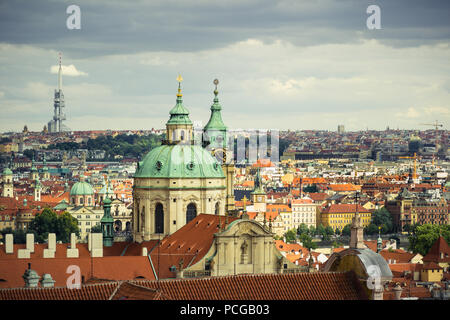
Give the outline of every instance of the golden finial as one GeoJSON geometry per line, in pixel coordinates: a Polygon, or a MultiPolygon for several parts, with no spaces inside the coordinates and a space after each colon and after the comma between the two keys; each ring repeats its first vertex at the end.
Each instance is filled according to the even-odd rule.
{"type": "Polygon", "coordinates": [[[213,83],[215,86],[214,94],[217,96],[218,94],[217,85],[219,84],[219,80],[218,79],[214,79],[213,83]]]}
{"type": "Polygon", "coordinates": [[[180,74],[178,75],[176,80],[177,80],[179,84],[178,89],[177,97],[181,97],[182,96],[181,91],[181,83],[183,80],[182,76],[180,74]]]}

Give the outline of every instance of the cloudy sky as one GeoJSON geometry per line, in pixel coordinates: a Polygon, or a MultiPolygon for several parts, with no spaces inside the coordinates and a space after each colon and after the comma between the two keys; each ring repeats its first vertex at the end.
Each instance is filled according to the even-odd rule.
{"type": "Polygon", "coordinates": [[[421,124],[438,120],[450,129],[450,1],[424,0],[221,0],[175,1],[171,0],[127,1],[118,0],[86,1],[37,0],[33,1],[0,0],[0,131],[20,131],[26,123],[31,131],[41,130],[53,115],[53,92],[57,85],[57,70],[58,52],[62,52],[64,70],[63,89],[66,100],[67,126],[74,130],[107,129],[142,129],[163,128],[175,103],[177,86],[176,78],[179,73],[183,76],[183,98],[192,120],[206,124],[213,98],[213,79],[219,78],[219,95],[224,121],[231,128],[313,129],[336,130],[338,124],[344,124],[347,131],[392,128],[425,130],[431,128],[421,124]],[[74,3],[81,8],[81,29],[68,29],[66,8],[74,3]],[[378,5],[381,10],[381,29],[368,30],[366,22],[371,14],[366,12],[369,5],[378,5]]]}

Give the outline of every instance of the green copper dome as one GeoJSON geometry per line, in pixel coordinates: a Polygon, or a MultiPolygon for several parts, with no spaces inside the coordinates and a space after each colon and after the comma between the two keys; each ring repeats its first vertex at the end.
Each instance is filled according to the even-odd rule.
{"type": "Polygon", "coordinates": [[[134,177],[137,178],[225,178],[224,174],[220,165],[217,161],[208,151],[197,145],[162,145],[149,152],[139,164],[134,177]]]}
{"type": "Polygon", "coordinates": [[[3,171],[3,175],[12,175],[13,173],[9,168],[5,168],[3,171]]]}
{"type": "Polygon", "coordinates": [[[71,197],[73,195],[93,195],[94,193],[94,191],[91,185],[88,183],[84,181],[82,181],[75,183],[72,187],[70,193],[71,197]]]}

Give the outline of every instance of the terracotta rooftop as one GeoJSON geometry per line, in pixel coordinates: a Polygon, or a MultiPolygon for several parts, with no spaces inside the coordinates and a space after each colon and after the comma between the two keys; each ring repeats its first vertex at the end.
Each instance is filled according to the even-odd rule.
{"type": "Polygon", "coordinates": [[[309,193],[308,196],[314,201],[323,201],[329,197],[330,196],[326,193],[309,193]]]}
{"type": "Polygon", "coordinates": [[[4,289],[0,289],[0,300],[108,300],[109,298],[117,288],[117,283],[110,282],[108,283],[94,284],[82,286],[80,289],[69,289],[65,287],[45,288],[26,288],[4,289]]]}
{"type": "Polygon", "coordinates": [[[433,262],[437,263],[442,262],[450,262],[450,248],[445,239],[441,236],[439,236],[439,237],[432,246],[427,254],[424,256],[423,261],[426,262],[433,262]]]}
{"type": "Polygon", "coordinates": [[[429,262],[424,264],[423,263],[422,270],[442,270],[444,269],[437,264],[433,262],[429,262]]]}
{"type": "Polygon", "coordinates": [[[336,192],[347,192],[361,190],[361,186],[350,184],[330,184],[329,186],[331,190],[335,191],[336,192]]]}
{"type": "MultiPolygon", "coordinates": [[[[164,238],[159,245],[149,252],[153,263],[154,264],[160,279],[171,278],[175,278],[175,273],[170,271],[170,267],[174,266],[178,268],[179,264],[183,261],[183,268],[194,264],[203,258],[206,253],[210,250],[214,239],[214,234],[220,231],[218,227],[219,221],[222,228],[225,228],[226,217],[222,216],[206,214],[200,214],[182,228],[171,235],[164,238]]],[[[234,217],[227,217],[228,224],[237,219],[234,217]]]]}
{"type": "Polygon", "coordinates": [[[411,260],[415,255],[415,254],[404,252],[406,253],[390,252],[387,250],[382,250],[378,253],[388,262],[388,264],[390,260],[393,264],[395,260],[395,263],[409,263],[411,260]]]}
{"type": "Polygon", "coordinates": [[[367,295],[357,280],[354,272],[339,273],[330,272],[324,273],[270,274],[246,275],[185,279],[153,281],[130,281],[110,282],[82,285],[80,289],[71,289],[59,287],[51,288],[28,288],[0,289],[0,300],[137,300],[264,300],[367,300],[367,295]]]}
{"type": "Polygon", "coordinates": [[[24,287],[24,281],[22,276],[28,267],[28,263],[31,263],[31,269],[34,270],[41,276],[45,273],[50,274],[55,281],[55,286],[61,287],[66,286],[66,282],[70,274],[66,273],[67,269],[71,265],[79,266],[81,275],[87,280],[93,277],[110,280],[131,280],[139,277],[150,280],[155,279],[148,257],[144,256],[124,256],[121,257],[83,258],[61,258],[0,260],[0,267],[1,273],[0,278],[5,281],[0,281],[0,288],[17,288],[24,287]]]}
{"type": "Polygon", "coordinates": [[[353,272],[339,273],[313,273],[279,274],[238,275],[232,276],[185,279],[154,281],[133,282],[152,289],[160,287],[163,294],[170,299],[179,300],[364,300],[368,298],[353,272]]]}

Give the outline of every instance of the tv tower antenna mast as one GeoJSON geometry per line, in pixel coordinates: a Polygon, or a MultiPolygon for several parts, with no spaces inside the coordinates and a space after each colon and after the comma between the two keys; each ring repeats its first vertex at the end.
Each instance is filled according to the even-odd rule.
{"type": "Polygon", "coordinates": [[[63,121],[66,120],[66,116],[64,112],[65,103],[64,100],[64,95],[62,91],[62,55],[63,54],[59,53],[59,61],[58,80],[57,89],[55,89],[54,98],[54,113],[52,121],[50,121],[49,126],[49,132],[60,132],[64,131],[63,125],[63,121]]]}

